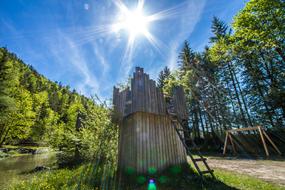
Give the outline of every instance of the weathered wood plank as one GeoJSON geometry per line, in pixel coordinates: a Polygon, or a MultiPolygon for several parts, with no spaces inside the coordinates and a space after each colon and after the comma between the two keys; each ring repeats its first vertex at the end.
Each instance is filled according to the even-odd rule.
{"type": "MultiPolygon", "coordinates": [[[[186,161],[186,157],[185,150],[179,138],[178,137],[169,117],[166,112],[165,100],[163,94],[160,89],[157,88],[154,80],[149,79],[149,76],[145,74],[141,68],[137,68],[131,80],[131,88],[120,91],[116,88],[114,88],[113,101],[114,109],[120,113],[122,121],[119,125],[120,126],[119,143],[118,147],[119,151],[119,162],[118,164],[121,171],[127,167],[132,167],[139,173],[147,173],[149,168],[152,167],[161,170],[169,166],[182,163],[186,161]]],[[[183,102],[183,89],[178,89],[176,94],[173,98],[176,111],[182,119],[186,114],[183,102]]]]}

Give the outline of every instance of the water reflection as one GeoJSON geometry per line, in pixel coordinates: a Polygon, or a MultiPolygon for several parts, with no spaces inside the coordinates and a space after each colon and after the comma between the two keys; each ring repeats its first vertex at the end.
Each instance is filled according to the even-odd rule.
{"type": "Polygon", "coordinates": [[[37,166],[51,166],[55,161],[56,160],[55,153],[43,153],[41,154],[30,155],[26,155],[20,156],[7,158],[0,160],[0,189],[4,189],[7,185],[11,183],[15,180],[22,180],[31,176],[23,173],[28,172],[32,170],[37,166]]]}

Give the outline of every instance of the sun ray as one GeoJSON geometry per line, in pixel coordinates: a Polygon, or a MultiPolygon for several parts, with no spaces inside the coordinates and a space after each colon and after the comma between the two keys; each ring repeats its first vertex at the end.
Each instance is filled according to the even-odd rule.
{"type": "Polygon", "coordinates": [[[133,55],[134,47],[135,36],[133,36],[131,35],[128,40],[128,42],[123,56],[121,61],[121,65],[122,65],[120,70],[121,70],[123,67],[124,71],[120,71],[121,74],[122,73],[128,74],[131,68],[131,63],[133,55]]]}
{"type": "Polygon", "coordinates": [[[147,20],[150,22],[158,20],[160,20],[168,18],[173,18],[180,15],[181,14],[182,14],[184,8],[185,10],[185,5],[186,7],[187,2],[182,2],[184,3],[181,3],[171,8],[155,13],[151,15],[147,16],[147,20]]]}
{"type": "Polygon", "coordinates": [[[128,13],[129,11],[129,10],[121,0],[115,0],[114,2],[117,7],[118,7],[120,11],[124,13],[128,13]]]}
{"type": "Polygon", "coordinates": [[[158,52],[162,55],[164,55],[165,50],[169,49],[167,47],[167,45],[166,45],[161,41],[154,37],[150,32],[146,31],[144,34],[147,39],[158,52]]]}
{"type": "Polygon", "coordinates": [[[138,2],[137,9],[141,11],[143,10],[144,2],[144,0],[139,0],[138,2]]]}
{"type": "Polygon", "coordinates": [[[122,30],[126,30],[130,33],[128,34],[131,35],[135,37],[143,33],[148,30],[148,25],[149,21],[148,21],[146,16],[143,13],[144,0],[139,0],[137,6],[134,10],[129,10],[122,1],[115,1],[115,3],[118,8],[120,12],[118,19],[113,25],[113,31],[117,32],[122,30]]]}

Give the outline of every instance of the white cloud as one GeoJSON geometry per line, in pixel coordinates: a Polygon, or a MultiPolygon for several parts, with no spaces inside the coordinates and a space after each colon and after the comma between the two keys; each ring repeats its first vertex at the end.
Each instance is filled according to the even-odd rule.
{"type": "Polygon", "coordinates": [[[95,93],[99,95],[100,97],[99,89],[99,85],[97,77],[91,72],[89,66],[88,68],[88,64],[87,59],[79,45],[77,46],[75,41],[65,33],[62,33],[60,30],[58,33],[57,40],[58,40],[56,44],[55,45],[53,40],[48,47],[56,59],[58,63],[62,64],[66,69],[70,66],[67,64],[72,64],[70,65],[76,68],[71,71],[77,73],[81,76],[83,80],[78,81],[75,85],[76,90],[85,95],[91,95],[95,93]]]}
{"type": "Polygon", "coordinates": [[[182,43],[189,37],[195,28],[196,24],[200,19],[202,11],[203,12],[206,1],[207,0],[202,0],[198,1],[196,0],[192,0],[194,1],[189,1],[185,7],[184,13],[181,17],[180,22],[180,28],[176,31],[179,31],[175,38],[171,41],[169,46],[171,47],[169,54],[167,66],[172,70],[176,68],[177,66],[177,60],[179,52],[179,48],[182,43]]]}
{"type": "MultiPolygon", "coordinates": [[[[173,30],[169,31],[168,38],[171,40],[167,44],[160,39],[161,36],[154,37],[155,42],[158,43],[158,48],[155,49],[157,55],[163,57],[167,60],[167,65],[172,70],[177,67],[177,59],[180,45],[188,38],[191,34],[200,18],[204,8],[206,0],[192,0],[190,1],[185,1],[178,5],[169,9],[161,11],[156,14],[158,18],[157,20],[164,20],[173,19],[170,23],[175,23],[176,32],[173,36],[173,30]]],[[[139,46],[140,44],[133,43],[129,41],[121,62],[120,71],[119,69],[120,77],[118,80],[120,82],[124,81],[129,75],[134,63],[134,57],[137,52],[135,46],[139,46]]],[[[163,67],[163,65],[148,67],[146,62],[145,68],[150,72],[152,77],[156,77],[158,73],[163,67]]],[[[149,63],[150,61],[151,54],[147,55],[149,63]]],[[[167,27],[173,27],[168,25],[167,27]]],[[[170,28],[166,28],[167,31],[170,28]]]]}
{"type": "Polygon", "coordinates": [[[89,10],[89,4],[87,3],[84,4],[84,9],[87,10],[89,10]]]}
{"type": "Polygon", "coordinates": [[[103,69],[102,74],[103,78],[105,77],[110,68],[110,66],[107,60],[102,52],[101,52],[96,43],[93,43],[93,50],[96,57],[99,62],[99,63],[102,67],[102,71],[103,69]]]}
{"type": "MultiPolygon", "coordinates": [[[[44,33],[43,39],[48,40],[43,42],[54,58],[56,63],[61,65],[57,68],[66,68],[61,71],[55,71],[53,75],[60,75],[53,78],[59,80],[73,80],[70,85],[80,92],[88,96],[96,93],[101,99],[105,91],[111,91],[112,83],[124,81],[129,75],[134,63],[134,57],[143,57],[135,55],[142,52],[134,51],[140,49],[136,43],[130,43],[130,48],[126,50],[126,54],[122,59],[121,65],[114,62],[111,68],[109,62],[117,59],[113,57],[109,58],[120,50],[124,38],[118,34],[114,34],[110,35],[108,25],[103,25],[84,27],[77,25],[73,25],[67,28],[64,28],[56,33],[56,28],[44,33]],[[116,81],[114,76],[110,76],[110,69],[116,69],[120,74],[121,78],[116,81]],[[86,43],[94,48],[91,51],[91,56],[84,51],[89,51],[85,47],[86,43]],[[97,67],[101,69],[101,72],[96,71],[96,75],[91,67],[97,67]],[[70,74],[67,78],[63,78],[64,73],[70,74]],[[91,64],[94,63],[98,65],[91,64]]],[[[167,47],[162,48],[163,56],[159,57],[159,52],[151,48],[146,50],[145,56],[147,62],[154,62],[155,66],[149,65],[146,62],[144,66],[147,69],[151,77],[155,79],[159,71],[163,68],[163,64],[156,65],[162,59],[169,60],[167,65],[172,69],[178,66],[176,64],[179,47],[184,40],[190,35],[199,19],[204,7],[206,0],[191,0],[184,2],[176,7],[171,8],[163,13],[175,19],[175,23],[178,26],[175,35],[171,34],[168,37],[171,41],[167,43],[167,47]]],[[[93,23],[99,23],[108,24],[105,19],[100,13],[106,13],[100,8],[100,12],[93,15],[96,16],[93,23]]],[[[68,5],[66,12],[72,20],[76,17],[72,5],[68,5]]],[[[95,9],[96,3],[94,4],[83,4],[86,10],[95,9]]],[[[113,4],[109,2],[105,10],[111,10],[107,8],[113,4]]],[[[50,56],[50,54],[43,52],[42,56],[50,56]]],[[[17,38],[23,38],[22,34],[18,34],[17,38]]],[[[35,48],[36,55],[41,55],[35,48]]],[[[158,34],[157,40],[162,40],[158,34]]],[[[80,9],[82,9],[82,3],[80,3],[80,9]]],[[[120,61],[120,57],[116,60],[120,61]]],[[[32,62],[28,64],[34,64],[32,62]]],[[[40,59],[44,60],[45,58],[40,59]]]]}

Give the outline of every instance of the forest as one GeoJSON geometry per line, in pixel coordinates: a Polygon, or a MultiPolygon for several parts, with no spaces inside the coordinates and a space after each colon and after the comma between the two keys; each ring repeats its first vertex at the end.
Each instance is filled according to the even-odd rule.
{"type": "Polygon", "coordinates": [[[110,111],[104,103],[96,103],[96,97],[88,98],[79,94],[74,90],[57,82],[53,82],[41,75],[30,66],[23,63],[15,54],[9,53],[6,48],[0,48],[1,65],[0,70],[1,74],[0,83],[1,88],[0,105],[1,110],[0,123],[1,127],[0,136],[0,146],[7,144],[12,145],[22,144],[23,145],[46,145],[51,146],[65,153],[63,156],[61,164],[75,163],[81,160],[90,158],[94,153],[98,151],[98,145],[104,146],[104,150],[115,155],[117,130],[110,120],[110,111]],[[101,138],[104,133],[104,139],[101,138]]]}
{"type": "Polygon", "coordinates": [[[205,48],[204,52],[194,52],[191,48],[191,42],[185,41],[178,59],[179,64],[179,68],[171,73],[167,66],[159,73],[158,84],[166,94],[170,92],[173,85],[182,85],[186,91],[189,111],[189,126],[192,130],[194,138],[201,139],[208,138],[212,139],[218,138],[217,141],[223,141],[224,131],[228,129],[258,126],[273,129],[284,129],[285,117],[285,93],[284,89],[285,79],[284,74],[285,68],[284,39],[285,35],[284,20],[284,4],[280,1],[272,1],[265,3],[267,1],[250,1],[243,10],[236,15],[231,27],[217,17],[213,18],[211,27],[212,37],[209,39],[211,46],[205,48]]]}
{"type": "MultiPolygon", "coordinates": [[[[279,145],[285,144],[285,19],[285,4],[283,0],[250,0],[241,11],[235,15],[230,25],[217,17],[213,17],[211,28],[211,37],[203,52],[195,52],[191,47],[191,41],[185,41],[177,58],[178,67],[171,71],[167,66],[160,72],[156,82],[165,95],[171,95],[174,86],[183,86],[186,95],[187,105],[189,134],[202,151],[220,153],[224,143],[226,130],[250,127],[261,126],[269,132],[279,145]]],[[[7,48],[3,46],[0,50],[0,148],[10,145],[17,146],[39,146],[50,147],[56,151],[56,161],[57,169],[64,169],[51,174],[42,173],[46,180],[39,183],[36,175],[31,184],[27,181],[12,187],[12,189],[60,189],[80,188],[85,189],[114,189],[112,185],[116,173],[118,150],[118,127],[112,120],[113,108],[98,98],[96,94],[89,97],[81,94],[60,82],[50,80],[36,71],[32,66],[25,63],[7,48]],[[86,164],[96,162],[95,166],[86,164]],[[68,181],[70,186],[64,186],[68,181]],[[103,169],[107,166],[108,170],[103,169]]],[[[233,179],[237,176],[226,177],[222,171],[218,170],[218,178],[225,184],[227,180],[231,181],[229,185],[244,189],[242,182],[237,183],[233,179]]],[[[258,182],[263,189],[283,189],[274,185],[269,185],[259,181],[248,183],[245,189],[255,189],[258,182]]],[[[215,183],[221,189],[230,189],[215,183]]],[[[240,177],[245,181],[251,179],[240,177]]],[[[204,189],[212,189],[210,185],[204,189]]],[[[285,147],[280,147],[283,152],[285,147]]]]}

